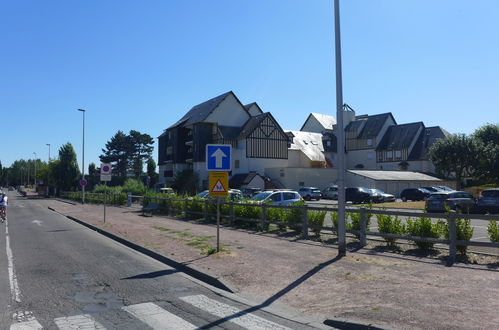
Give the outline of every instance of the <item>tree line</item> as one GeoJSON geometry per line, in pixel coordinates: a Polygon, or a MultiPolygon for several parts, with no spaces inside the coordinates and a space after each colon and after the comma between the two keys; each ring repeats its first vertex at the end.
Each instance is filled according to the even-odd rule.
{"type": "MultiPolygon", "coordinates": [[[[78,189],[81,176],[81,171],[78,165],[76,153],[71,143],[67,142],[59,148],[57,157],[46,162],[39,159],[19,160],[14,161],[10,167],[4,168],[0,161],[0,186],[18,186],[39,184],[56,188],[65,191],[78,189]]],[[[149,186],[153,186],[159,180],[156,171],[157,164],[152,157],[154,139],[150,135],[141,133],[135,130],[131,130],[128,135],[119,130],[106,144],[99,158],[102,163],[111,163],[113,171],[113,179],[109,185],[121,185],[129,177],[133,177],[142,181],[149,186]],[[142,170],[146,163],[146,173],[142,170]]],[[[93,162],[88,165],[88,174],[86,178],[90,188],[99,183],[100,169],[93,162]]]]}

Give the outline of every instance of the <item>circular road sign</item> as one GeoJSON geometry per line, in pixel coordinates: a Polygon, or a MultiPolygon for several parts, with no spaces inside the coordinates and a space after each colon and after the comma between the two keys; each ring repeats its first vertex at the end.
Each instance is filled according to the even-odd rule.
{"type": "Polygon", "coordinates": [[[86,179],[81,179],[79,182],[81,186],[86,186],[88,183],[86,179]]]}

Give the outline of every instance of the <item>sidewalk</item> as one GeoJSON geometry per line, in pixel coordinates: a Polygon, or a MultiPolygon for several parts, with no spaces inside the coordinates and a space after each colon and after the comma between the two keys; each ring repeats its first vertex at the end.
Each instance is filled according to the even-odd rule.
{"type": "Polygon", "coordinates": [[[418,257],[402,254],[383,252],[383,248],[374,246],[347,253],[346,257],[338,259],[336,246],[308,240],[300,240],[293,236],[286,237],[238,229],[221,227],[220,236],[223,252],[207,255],[207,251],[216,245],[216,226],[161,216],[143,217],[134,209],[123,207],[107,207],[106,224],[103,223],[103,205],[74,205],[54,200],[38,200],[41,205],[52,208],[58,212],[78,219],[172,259],[217,277],[240,296],[258,303],[265,302],[281,308],[287,305],[301,312],[300,318],[312,315],[317,319],[347,319],[353,322],[366,322],[399,329],[494,329],[499,323],[499,259],[491,257],[473,256],[469,258],[478,264],[457,262],[453,267],[446,267],[443,260],[433,257],[418,257]]]}

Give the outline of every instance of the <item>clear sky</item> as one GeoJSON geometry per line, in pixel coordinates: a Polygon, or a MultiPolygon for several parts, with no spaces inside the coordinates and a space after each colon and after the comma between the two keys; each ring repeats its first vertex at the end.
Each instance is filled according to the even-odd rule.
{"type": "MultiPolygon", "coordinates": [[[[194,105],[230,90],[234,91],[243,103],[257,102],[266,112],[271,112],[284,129],[298,130],[312,111],[336,116],[335,101],[333,0],[181,0],[134,1],[126,0],[0,0],[0,103],[2,147],[0,151],[0,161],[7,167],[16,159],[34,157],[33,152],[46,161],[48,157],[47,143],[51,143],[51,155],[55,156],[60,146],[69,140],[75,148],[81,166],[82,134],[82,115],[76,108],[86,109],[85,150],[85,168],[91,162],[100,163],[98,157],[107,140],[119,130],[127,132],[132,129],[157,137],[194,105]]],[[[428,126],[438,125],[453,133],[471,133],[484,123],[499,123],[499,0],[341,0],[344,100],[360,114],[392,113],[398,123],[422,121],[428,126]]]]}

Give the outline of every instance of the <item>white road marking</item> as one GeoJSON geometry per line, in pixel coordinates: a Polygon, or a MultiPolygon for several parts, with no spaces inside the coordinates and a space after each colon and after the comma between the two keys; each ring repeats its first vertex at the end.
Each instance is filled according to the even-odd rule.
{"type": "Polygon", "coordinates": [[[37,322],[39,321],[33,320],[29,321],[19,323],[15,323],[10,326],[10,330],[40,330],[44,328],[37,322]]]}
{"type": "Polygon", "coordinates": [[[21,302],[20,297],[20,292],[14,267],[12,249],[11,251],[10,244],[10,240],[8,228],[8,220],[5,221],[6,235],[6,251],[8,259],[8,270],[9,278],[11,293],[13,300],[17,302],[21,302]]]}
{"type": "Polygon", "coordinates": [[[123,307],[121,308],[126,311],[146,324],[150,327],[156,330],[193,330],[199,328],[181,318],[167,311],[153,303],[142,303],[123,307]]]}
{"type": "Polygon", "coordinates": [[[90,315],[86,314],[81,314],[83,315],[78,315],[66,317],[62,317],[54,319],[54,321],[59,329],[64,330],[105,330],[106,328],[96,321],[90,315]]]}
{"type": "Polygon", "coordinates": [[[23,322],[35,320],[35,317],[34,317],[32,312],[30,311],[18,311],[13,314],[13,319],[18,322],[23,322]]]}
{"type": "Polygon", "coordinates": [[[41,220],[34,220],[30,222],[33,223],[39,226],[41,226],[42,222],[41,220]]]}
{"type": "Polygon", "coordinates": [[[209,298],[203,295],[191,296],[181,297],[180,299],[196,307],[220,318],[227,318],[227,320],[247,329],[258,330],[266,330],[270,329],[275,330],[292,330],[289,328],[278,324],[249,313],[232,318],[231,317],[241,312],[238,308],[217,301],[209,298]]]}

